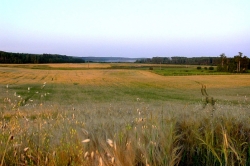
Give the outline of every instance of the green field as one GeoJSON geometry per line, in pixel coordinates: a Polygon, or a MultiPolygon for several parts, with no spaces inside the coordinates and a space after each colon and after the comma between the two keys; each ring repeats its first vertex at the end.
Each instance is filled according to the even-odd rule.
{"type": "Polygon", "coordinates": [[[55,64],[33,65],[0,65],[0,127],[1,132],[0,139],[0,165],[139,165],[250,165],[250,148],[249,144],[250,120],[249,103],[250,89],[250,74],[228,74],[202,69],[197,71],[197,66],[131,64],[121,63],[108,64],[55,64]],[[202,84],[206,85],[206,90],[210,98],[214,97],[215,105],[206,102],[205,96],[201,93],[202,84]]]}

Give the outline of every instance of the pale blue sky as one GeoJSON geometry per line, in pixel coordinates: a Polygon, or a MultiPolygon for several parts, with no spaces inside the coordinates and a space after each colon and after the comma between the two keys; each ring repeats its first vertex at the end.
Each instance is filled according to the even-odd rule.
{"type": "Polygon", "coordinates": [[[39,53],[65,54],[71,56],[114,56],[124,57],[185,56],[189,57],[198,56],[219,56],[222,52],[229,56],[235,56],[240,50],[245,55],[250,56],[250,0],[39,0],[0,0],[0,50],[14,52],[39,53]]]}

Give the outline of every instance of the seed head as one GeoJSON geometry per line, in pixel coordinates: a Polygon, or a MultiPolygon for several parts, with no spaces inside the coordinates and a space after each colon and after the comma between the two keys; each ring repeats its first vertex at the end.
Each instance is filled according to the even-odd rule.
{"type": "Polygon", "coordinates": [[[90,139],[86,139],[82,141],[82,143],[86,143],[90,142],[90,139]]]}

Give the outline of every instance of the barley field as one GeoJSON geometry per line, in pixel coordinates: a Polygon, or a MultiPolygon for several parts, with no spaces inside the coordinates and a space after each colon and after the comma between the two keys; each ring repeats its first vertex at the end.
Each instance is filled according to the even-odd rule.
{"type": "Polygon", "coordinates": [[[0,165],[95,165],[122,166],[195,165],[250,165],[250,159],[250,81],[250,75],[246,74],[224,75],[205,75],[167,76],[160,75],[148,69],[152,67],[167,70],[171,68],[178,68],[178,66],[157,65],[151,66],[138,64],[87,63],[83,64],[56,64],[0,65],[0,127],[1,132],[0,139],[0,165]]]}

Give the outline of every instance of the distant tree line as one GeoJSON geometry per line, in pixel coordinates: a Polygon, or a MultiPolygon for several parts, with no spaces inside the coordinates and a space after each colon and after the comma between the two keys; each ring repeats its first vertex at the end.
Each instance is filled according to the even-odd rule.
{"type": "Polygon", "coordinates": [[[20,53],[16,53],[0,51],[0,63],[9,64],[25,64],[30,63],[30,64],[49,63],[84,63],[85,61],[81,58],[63,55],[53,54],[36,54],[20,53]]]}
{"type": "Polygon", "coordinates": [[[234,72],[241,73],[247,72],[248,69],[250,69],[250,59],[246,56],[244,54],[244,57],[242,52],[239,52],[239,54],[234,56],[233,58],[228,58],[223,52],[220,56],[220,63],[218,63],[217,68],[218,71],[230,72],[234,72]]]}
{"type": "Polygon", "coordinates": [[[220,60],[220,58],[218,57],[194,57],[190,58],[186,57],[180,57],[174,56],[176,57],[156,57],[150,58],[140,59],[135,62],[140,63],[144,63],[161,64],[176,64],[193,65],[217,65],[220,60]]]}
{"type": "Polygon", "coordinates": [[[192,58],[184,57],[157,57],[149,58],[139,59],[135,62],[139,63],[143,63],[162,64],[174,64],[193,65],[202,65],[217,66],[217,71],[224,72],[234,72],[243,73],[250,69],[250,59],[246,56],[242,54],[244,53],[239,52],[239,54],[234,56],[233,58],[229,58],[223,53],[218,57],[190,57],[192,58]]]}

